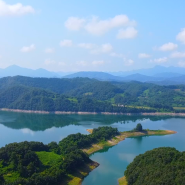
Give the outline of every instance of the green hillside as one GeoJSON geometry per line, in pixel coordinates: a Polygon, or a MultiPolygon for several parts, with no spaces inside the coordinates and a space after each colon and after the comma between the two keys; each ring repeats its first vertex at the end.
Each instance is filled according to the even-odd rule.
{"type": "Polygon", "coordinates": [[[27,110],[59,111],[72,111],[101,112],[142,112],[185,112],[185,85],[171,86],[161,86],[153,84],[137,82],[106,82],[85,78],[64,79],[50,78],[33,78],[17,76],[15,77],[0,78],[0,108],[20,109],[27,110]]]}

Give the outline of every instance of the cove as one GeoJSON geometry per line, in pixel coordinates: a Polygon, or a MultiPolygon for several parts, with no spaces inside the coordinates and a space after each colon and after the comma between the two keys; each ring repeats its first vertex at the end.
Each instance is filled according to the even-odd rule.
{"type": "Polygon", "coordinates": [[[122,177],[127,166],[133,160],[135,156],[157,147],[167,146],[174,147],[181,151],[185,151],[184,141],[185,143],[185,137],[184,133],[185,129],[185,118],[164,116],[132,116],[110,115],[54,115],[50,114],[46,115],[5,112],[0,111],[0,147],[2,147],[9,143],[25,141],[39,141],[46,144],[52,141],[59,141],[70,134],[79,132],[85,134],[90,134],[85,130],[104,126],[111,126],[116,128],[120,131],[126,131],[135,128],[137,123],[141,123],[144,129],[151,129],[172,130],[177,131],[177,134],[164,136],[154,136],[146,137],[128,138],[117,145],[110,148],[106,148],[103,150],[91,155],[91,159],[99,163],[101,165],[91,172],[84,180],[82,184],[85,185],[93,185],[95,184],[100,185],[104,184],[109,185],[118,185],[118,178],[122,177]]]}
{"type": "Polygon", "coordinates": [[[170,147],[174,147],[181,151],[185,151],[185,145],[184,147],[185,137],[184,133],[185,129],[185,119],[174,119],[170,119],[163,121],[156,121],[153,123],[148,120],[142,123],[143,125],[152,124],[151,127],[163,128],[171,130],[176,130],[177,134],[172,135],[160,136],[148,136],[129,138],[121,142],[117,145],[108,149],[106,149],[91,155],[91,159],[100,163],[99,167],[90,173],[90,175],[85,178],[82,185],[92,185],[94,184],[99,185],[103,184],[110,185],[117,185],[120,177],[124,176],[124,172],[129,163],[131,163],[136,156],[145,152],[152,149],[165,146],[170,147]]]}

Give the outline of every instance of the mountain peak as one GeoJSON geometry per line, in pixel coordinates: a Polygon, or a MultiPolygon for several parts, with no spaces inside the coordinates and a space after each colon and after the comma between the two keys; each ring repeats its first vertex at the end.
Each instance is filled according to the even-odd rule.
{"type": "Polygon", "coordinates": [[[22,68],[19,66],[14,64],[14,65],[9,66],[4,69],[10,69],[15,68],[13,69],[18,68],[22,68]]]}

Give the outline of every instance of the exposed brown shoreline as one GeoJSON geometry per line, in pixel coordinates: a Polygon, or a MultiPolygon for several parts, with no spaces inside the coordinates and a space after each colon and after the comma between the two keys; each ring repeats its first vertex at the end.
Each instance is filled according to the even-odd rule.
{"type": "Polygon", "coordinates": [[[70,114],[87,115],[95,115],[99,114],[106,115],[125,115],[130,116],[135,115],[152,116],[185,116],[185,113],[164,113],[160,112],[142,113],[123,113],[107,112],[74,112],[70,111],[72,112],[58,111],[53,112],[45,111],[39,111],[29,110],[13,109],[2,108],[1,110],[0,108],[0,111],[14,112],[27,113],[44,114],[56,114],[60,115],[61,113],[61,115],[70,114]]]}

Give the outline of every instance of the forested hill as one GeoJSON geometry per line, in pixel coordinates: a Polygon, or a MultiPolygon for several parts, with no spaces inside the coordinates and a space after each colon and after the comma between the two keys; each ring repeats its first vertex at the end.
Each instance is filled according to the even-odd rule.
{"type": "Polygon", "coordinates": [[[14,76],[16,77],[8,77],[0,78],[0,89],[1,89],[17,85],[22,85],[30,87],[35,87],[42,88],[48,90],[50,90],[57,93],[64,93],[84,85],[92,82],[97,80],[93,80],[86,78],[82,78],[68,79],[50,78],[35,78],[19,76],[14,76]]]}
{"type": "Polygon", "coordinates": [[[132,163],[128,166],[126,172],[125,170],[125,174],[128,184],[129,185],[184,185],[185,183],[185,152],[180,152],[178,151],[174,148],[163,147],[161,148],[157,148],[147,152],[136,157],[132,163]]]}
{"type": "MultiPolygon", "coordinates": [[[[18,86],[13,86],[9,88],[5,89],[0,92],[0,108],[17,109],[25,110],[42,111],[46,111],[53,112],[57,111],[74,112],[108,112],[127,113],[132,112],[136,113],[143,112],[152,112],[152,110],[144,109],[139,109],[132,107],[113,106],[110,102],[106,101],[100,101],[96,99],[89,97],[85,97],[87,96],[76,98],[67,96],[62,94],[58,94],[53,92],[42,89],[22,86],[18,86]]],[[[154,108],[153,111],[155,111],[154,108]]]]}
{"type": "Polygon", "coordinates": [[[174,111],[183,111],[185,104],[185,86],[181,85],[175,86],[161,86],[153,84],[137,82],[105,82],[87,78],[62,79],[54,78],[34,78],[17,76],[15,77],[6,77],[0,79],[0,108],[6,108],[30,110],[62,111],[66,111],[109,112],[115,111],[118,112],[126,112],[130,111],[139,112],[145,112],[166,111],[170,112],[174,111]]]}

